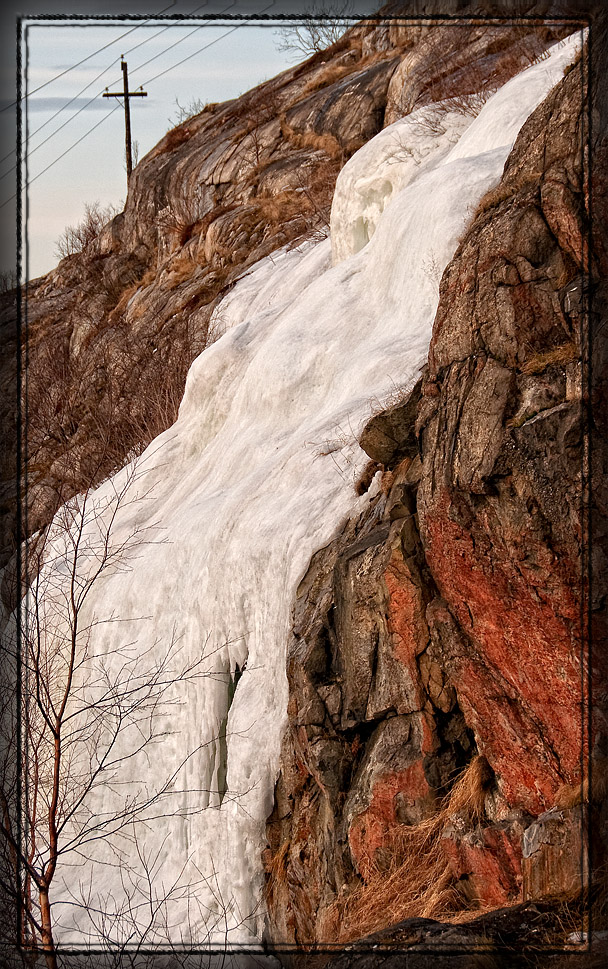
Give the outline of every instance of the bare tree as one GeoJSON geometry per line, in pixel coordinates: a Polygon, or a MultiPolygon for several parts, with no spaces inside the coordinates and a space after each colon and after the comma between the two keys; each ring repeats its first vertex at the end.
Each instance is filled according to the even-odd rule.
{"type": "MultiPolygon", "coordinates": [[[[108,574],[130,571],[132,556],[142,544],[161,541],[155,526],[136,528],[119,539],[113,537],[119,509],[148,497],[144,490],[131,491],[143,474],[134,465],[100,496],[90,491],[64,504],[48,530],[31,540],[26,570],[29,577],[22,612],[7,621],[0,654],[4,671],[14,675],[20,687],[18,704],[4,699],[0,708],[3,754],[0,763],[0,887],[16,915],[19,945],[26,951],[43,954],[48,969],[58,969],[52,895],[60,867],[69,863],[87,867],[94,845],[109,838],[135,848],[140,870],[128,866],[127,854],[115,846],[117,876],[125,888],[126,908],[99,913],[101,928],[123,926],[118,941],[142,944],[166,914],[168,902],[193,889],[191,883],[177,882],[159,893],[152,884],[158,861],[138,845],[137,828],[177,814],[184,817],[201,810],[201,790],[183,787],[182,778],[187,762],[212,740],[182,754],[180,760],[164,772],[155,764],[154,776],[140,777],[141,761],[170,732],[164,725],[172,705],[179,702],[175,686],[198,677],[218,675],[208,663],[214,647],[193,661],[184,661],[177,635],[165,644],[156,641],[144,648],[136,641],[111,648],[96,647],[95,629],[102,624],[122,623],[117,615],[96,616],[88,605],[93,591],[108,574]],[[100,808],[100,788],[111,789],[124,782],[127,767],[130,782],[124,794],[100,808]]],[[[84,909],[91,900],[90,886],[61,901],[84,909]]]]}
{"type": "Polygon", "coordinates": [[[74,226],[67,226],[58,238],[55,249],[56,256],[61,259],[82,251],[91,242],[98,236],[102,228],[120,211],[120,207],[110,204],[103,208],[99,202],[85,203],[85,213],[80,222],[74,226]]]}
{"type": "Polygon", "coordinates": [[[10,292],[16,288],[17,284],[17,274],[15,270],[11,269],[12,270],[4,270],[0,271],[0,294],[4,294],[10,292]]]}
{"type": "Polygon", "coordinates": [[[191,98],[187,105],[181,105],[177,97],[175,99],[176,111],[174,115],[167,119],[171,128],[179,125],[202,112],[207,106],[208,103],[199,98],[191,98]]]}
{"type": "Polygon", "coordinates": [[[350,24],[349,15],[351,7],[350,3],[339,4],[331,3],[313,4],[308,12],[301,17],[301,22],[295,21],[276,30],[278,50],[293,55],[293,59],[301,59],[302,55],[308,57],[327,48],[338,41],[350,24]]]}

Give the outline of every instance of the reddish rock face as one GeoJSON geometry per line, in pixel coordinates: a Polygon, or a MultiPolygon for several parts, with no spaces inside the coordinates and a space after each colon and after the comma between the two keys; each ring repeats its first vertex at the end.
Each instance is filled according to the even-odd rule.
{"type": "MultiPolygon", "coordinates": [[[[413,846],[418,836],[428,859],[465,908],[513,906],[518,900],[569,890],[584,878],[585,848],[581,826],[572,821],[582,790],[581,766],[585,761],[586,669],[582,620],[588,592],[582,578],[584,539],[581,503],[585,429],[580,361],[584,302],[584,246],[587,196],[581,161],[581,64],[571,70],[524,126],[506,165],[501,185],[483,201],[442,281],[428,365],[409,400],[371,420],[360,438],[363,449],[384,467],[384,487],[363,517],[349,523],[337,541],[315,556],[294,605],[294,641],[289,645],[290,725],[285,738],[274,814],[269,824],[270,860],[287,858],[281,890],[269,889],[270,937],[278,941],[326,940],[338,933],[340,904],[385,871],[399,871],[398,846],[413,846]]],[[[594,718],[593,744],[601,751],[601,719],[594,718]]],[[[604,683],[602,658],[592,671],[604,683]]],[[[605,828],[605,815],[596,809],[598,825],[605,828]]]]}
{"type": "Polygon", "coordinates": [[[350,826],[348,834],[351,855],[359,872],[364,879],[368,878],[371,870],[382,863],[381,853],[391,842],[391,836],[400,826],[405,811],[411,819],[419,820],[431,813],[436,801],[424,773],[422,761],[418,760],[406,770],[384,774],[374,785],[371,802],[368,808],[356,817],[350,826]]]}
{"type": "Polygon", "coordinates": [[[425,613],[424,593],[419,576],[417,582],[400,549],[394,551],[384,573],[384,578],[388,594],[388,624],[392,637],[393,653],[406,668],[416,686],[415,700],[417,709],[421,709],[423,701],[419,684],[419,672],[416,659],[427,647],[429,636],[425,613]]]}
{"type": "Polygon", "coordinates": [[[553,805],[560,785],[579,783],[584,744],[582,711],[586,703],[581,626],[583,601],[580,505],[582,483],[583,427],[574,348],[580,346],[580,311],[575,295],[582,270],[580,241],[585,207],[580,150],[580,78],[575,68],[525,125],[506,166],[500,189],[485,202],[444,277],[430,355],[429,378],[439,393],[425,398],[417,417],[425,459],[417,502],[426,561],[444,602],[430,605],[427,615],[450,678],[478,744],[498,776],[501,792],[511,806],[537,814],[553,805]],[[541,185],[533,184],[542,169],[541,185]]]}
{"type": "MultiPolygon", "coordinates": [[[[569,582],[556,556],[551,580],[543,582],[543,573],[515,560],[504,533],[490,527],[481,535],[493,551],[484,555],[476,538],[479,527],[466,529],[450,518],[451,500],[445,493],[434,505],[426,520],[427,559],[444,599],[449,602],[461,632],[448,634],[449,620],[437,609],[430,611],[443,643],[445,659],[462,706],[469,714],[481,749],[499,776],[508,803],[536,814],[551,806],[562,783],[579,783],[583,737],[581,713],[581,652],[579,635],[580,611],[576,584],[569,582]]],[[[542,545],[535,550],[548,558],[551,553],[542,545]]]]}
{"type": "Polygon", "coordinates": [[[460,837],[457,828],[448,825],[441,843],[441,849],[448,860],[455,878],[459,879],[459,888],[472,904],[485,908],[497,908],[511,904],[519,899],[522,881],[521,870],[521,841],[523,830],[521,823],[507,823],[479,828],[460,837]]]}

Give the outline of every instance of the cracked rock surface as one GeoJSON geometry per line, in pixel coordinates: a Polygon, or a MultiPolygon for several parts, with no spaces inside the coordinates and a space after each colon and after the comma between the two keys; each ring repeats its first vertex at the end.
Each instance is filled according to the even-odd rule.
{"type": "MultiPolygon", "coordinates": [[[[582,149],[584,129],[579,62],[526,122],[507,161],[501,183],[484,198],[443,278],[427,368],[410,397],[370,420],[359,442],[383,477],[367,511],[313,558],[294,605],[293,637],[288,646],[289,718],[265,856],[270,940],[307,945],[360,938],[356,922],[358,892],[383,865],[392,872],[386,852],[396,835],[439,818],[456,780],[475,764],[482,766],[478,815],[455,812],[445,819],[429,865],[440,851],[462,910],[490,911],[513,905],[513,927],[524,919],[516,904],[574,890],[586,876],[586,831],[581,812],[585,654],[581,637],[584,538],[581,505],[585,426],[580,358],[585,329],[584,241],[588,223],[588,187],[582,149]]],[[[403,965],[393,953],[363,954],[363,948],[330,962],[335,968],[403,965]]],[[[459,935],[473,942],[476,928],[436,923],[419,931],[421,951],[434,933],[445,947],[459,935]]],[[[590,743],[601,772],[604,736],[601,716],[596,717],[590,743]]],[[[434,960],[408,946],[408,965],[426,967],[434,960]]],[[[595,654],[593,674],[600,695],[606,671],[595,654]]],[[[598,801],[590,808],[600,830],[603,816],[598,801]]],[[[376,925],[390,925],[391,913],[379,911],[376,925]]]]}

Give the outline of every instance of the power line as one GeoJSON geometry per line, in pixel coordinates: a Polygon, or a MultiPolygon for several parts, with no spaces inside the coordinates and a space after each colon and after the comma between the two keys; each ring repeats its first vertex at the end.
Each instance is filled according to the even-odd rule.
{"type": "MultiPolygon", "coordinates": [[[[162,53],[165,54],[175,47],[186,40],[195,33],[203,28],[207,24],[200,24],[183,37],[179,39],[171,45],[165,49],[162,53]]],[[[155,55],[132,70],[136,71],[139,70],[153,61],[160,55],[155,55]]],[[[234,5],[235,0],[230,5],[230,6],[234,5]]]]}
{"type": "MultiPolygon", "coordinates": [[[[60,126],[52,132],[41,142],[33,148],[27,150],[28,159],[40,148],[45,144],[68,124],[73,120],[92,103],[97,100],[100,94],[96,94],[72,115],[60,126]]],[[[0,176],[0,180],[1,180],[15,170],[16,165],[13,165],[11,169],[7,170],[4,174],[0,176]]]]}
{"type": "MultiPolygon", "coordinates": [[[[99,121],[89,129],[75,142],[66,149],[62,154],[57,157],[36,175],[31,179],[28,180],[27,185],[29,186],[40,177],[66,155],[112,115],[117,110],[122,106],[118,104],[99,121]]],[[[2,208],[11,201],[16,198],[16,193],[4,202],[0,204],[0,208],[2,208]]]]}
{"type": "MultiPolygon", "coordinates": [[[[203,23],[196,27],[187,34],[159,53],[133,68],[133,73],[134,73],[165,54],[170,50],[182,43],[199,30],[208,25],[209,24],[203,23]]],[[[222,15],[234,5],[237,0],[231,0],[231,3],[220,12],[218,16],[222,15]]],[[[165,28],[165,30],[175,25],[172,24],[165,28]]],[[[196,13],[199,8],[192,13],[196,13]]],[[[136,46],[143,46],[140,44],[136,46]]]]}
{"type": "MultiPolygon", "coordinates": [[[[28,97],[36,93],[66,74],[80,66],[84,63],[136,30],[143,25],[139,23],[108,43],[104,45],[75,64],[66,69],[40,85],[36,88],[28,92],[28,97]]],[[[21,98],[12,102],[0,109],[1,113],[15,106],[19,101],[25,98],[21,98]]],[[[158,17],[175,5],[175,0],[172,0],[172,3],[159,12],[158,17]]],[[[146,22],[154,21],[155,17],[149,17],[146,22]]]]}
{"type": "MultiPolygon", "coordinates": [[[[237,24],[237,25],[207,44],[187,56],[172,66],[162,71],[143,83],[147,86],[158,78],[163,76],[170,71],[173,70],[193,57],[217,43],[245,24],[237,24]]],[[[256,16],[259,16],[269,9],[275,4],[275,0],[271,0],[273,1],[256,16]]],[[[137,67],[134,72],[139,69],[137,67]]]]}
{"type": "MultiPolygon", "coordinates": [[[[28,185],[32,184],[36,180],[53,166],[82,141],[114,113],[120,106],[119,104],[99,121],[89,129],[75,142],[71,145],[60,155],[52,161],[34,177],[28,181],[28,185]]],[[[156,75],[151,80],[155,80],[160,77],[173,70],[188,60],[205,50],[217,43],[236,30],[241,26],[246,25],[241,23],[237,25],[207,44],[188,55],[180,61],[156,75]]],[[[168,48],[156,55],[140,67],[144,66],[154,60],[166,53],[170,49],[176,46],[178,43],[187,38],[181,38],[181,40],[172,45],[168,48]]],[[[273,6],[277,0],[271,0],[271,3],[260,11],[256,16],[260,16],[273,6]]],[[[16,193],[3,203],[0,204],[0,208],[2,208],[16,197],[16,193]]],[[[77,113],[77,114],[85,108],[83,106],[77,113]]],[[[128,33],[137,28],[132,28],[132,30],[127,32],[128,33]]],[[[145,85],[150,83],[148,80],[145,85]]],[[[232,2],[229,6],[233,6],[232,2]]],[[[61,127],[64,127],[67,122],[61,127]]],[[[222,11],[223,14],[226,11],[222,11]]],[[[206,25],[200,25],[201,27],[206,25]]],[[[143,88],[143,85],[139,86],[143,88]]],[[[36,146],[40,148],[40,145],[36,146]]],[[[88,102],[90,105],[91,101],[88,102]]],[[[5,173],[9,174],[10,172],[5,173]]]]}
{"type": "MultiPolygon", "coordinates": [[[[161,34],[175,26],[175,24],[169,24],[161,29],[160,31],[151,38],[148,38],[131,48],[127,53],[130,53],[147,43],[148,41],[157,37],[161,34]]],[[[209,0],[206,0],[206,2],[202,4],[189,14],[188,17],[192,17],[202,9],[203,7],[208,5],[209,0]]],[[[236,0],[232,0],[228,7],[221,11],[222,14],[232,6],[234,6],[236,0]]]]}
{"type": "MultiPolygon", "coordinates": [[[[119,58],[115,58],[108,67],[104,68],[100,73],[64,105],[60,108],[46,121],[30,134],[28,141],[35,135],[55,119],[60,113],[66,109],[78,98],[93,84],[103,76],[119,58]]],[[[41,143],[32,149],[29,153],[30,155],[49,140],[55,134],[68,124],[74,118],[100,96],[101,92],[99,92],[66,121],[41,143]]],[[[169,24],[150,37],[146,38],[125,52],[128,54],[155,39],[167,30],[174,26],[174,24],[169,24]]],[[[142,67],[156,59],[172,48],[170,47],[155,55],[139,67],[142,67]]],[[[0,164],[15,154],[16,149],[14,148],[0,159],[0,164]]],[[[205,2],[191,12],[188,16],[192,16],[204,7],[208,5],[208,0],[205,0],[205,2]]],[[[0,180],[9,175],[15,169],[14,165],[0,176],[0,180]]],[[[233,0],[221,13],[225,13],[237,0],[233,0]]],[[[176,46],[189,36],[189,34],[176,42],[172,47],[176,46]]],[[[134,30],[145,25],[138,25],[134,30]]],[[[111,83],[119,83],[119,79],[111,83]]]]}
{"type": "MultiPolygon", "coordinates": [[[[118,56],[111,63],[100,72],[97,76],[60,108],[48,119],[30,134],[28,138],[28,142],[40,131],[55,119],[61,112],[65,110],[93,84],[109,70],[118,59],[118,56]]],[[[1,164],[17,151],[14,147],[13,149],[0,159],[1,164]]],[[[99,96],[97,95],[87,103],[89,104],[99,96]]],[[[70,117],[77,117],[78,111],[70,117]]],[[[52,134],[62,129],[58,127],[52,134]]],[[[33,148],[32,152],[37,149],[33,148]]],[[[11,170],[4,174],[8,174],[11,170]]],[[[0,175],[0,178],[5,177],[0,175]]],[[[39,145],[35,147],[41,147],[39,145]]],[[[40,143],[44,144],[45,142],[40,143]]]]}

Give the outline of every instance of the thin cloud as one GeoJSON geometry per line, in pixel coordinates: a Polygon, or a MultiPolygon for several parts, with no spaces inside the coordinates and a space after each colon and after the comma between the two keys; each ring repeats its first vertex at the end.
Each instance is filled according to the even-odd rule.
{"type": "MultiPolygon", "coordinates": [[[[69,98],[49,97],[32,98],[28,100],[28,110],[31,112],[54,112],[62,109],[69,103],[69,109],[75,111],[83,108],[88,111],[105,110],[115,106],[115,99],[111,98],[104,98],[100,95],[99,97],[93,100],[84,97],[71,100],[69,98]]],[[[145,100],[138,98],[138,111],[140,107],[147,107],[145,100]]]]}

